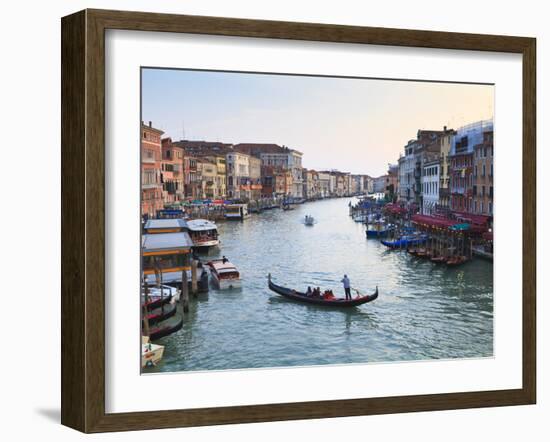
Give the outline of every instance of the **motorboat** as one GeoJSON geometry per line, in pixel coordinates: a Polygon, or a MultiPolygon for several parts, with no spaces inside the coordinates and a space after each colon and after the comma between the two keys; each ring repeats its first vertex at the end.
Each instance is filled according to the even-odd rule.
{"type": "Polygon", "coordinates": [[[209,261],[207,264],[210,269],[211,276],[214,283],[218,289],[223,290],[228,289],[241,288],[241,281],[240,274],[235,265],[225,258],[209,261]]]}

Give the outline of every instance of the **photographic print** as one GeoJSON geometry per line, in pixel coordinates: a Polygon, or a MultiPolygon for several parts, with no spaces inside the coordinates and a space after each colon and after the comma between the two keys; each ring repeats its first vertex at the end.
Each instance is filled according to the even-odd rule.
{"type": "Polygon", "coordinates": [[[401,362],[493,357],[493,352],[494,84],[485,84],[177,69],[146,67],[141,69],[141,243],[141,373],[153,373],[401,362]]]}

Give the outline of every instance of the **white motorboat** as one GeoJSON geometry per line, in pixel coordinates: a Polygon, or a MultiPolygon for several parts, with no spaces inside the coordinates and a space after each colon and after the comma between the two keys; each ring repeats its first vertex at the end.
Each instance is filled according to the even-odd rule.
{"type": "Polygon", "coordinates": [[[313,216],[307,215],[306,215],[304,220],[304,224],[307,226],[313,226],[315,224],[315,220],[313,216]]]}
{"type": "Polygon", "coordinates": [[[218,233],[216,224],[208,220],[202,219],[187,220],[187,227],[189,235],[193,243],[194,247],[201,248],[208,248],[219,245],[218,233]]]}
{"type": "Polygon", "coordinates": [[[221,290],[237,288],[241,288],[241,280],[240,275],[236,267],[227,259],[223,258],[223,259],[212,260],[207,263],[211,271],[212,280],[217,287],[221,290]]]}

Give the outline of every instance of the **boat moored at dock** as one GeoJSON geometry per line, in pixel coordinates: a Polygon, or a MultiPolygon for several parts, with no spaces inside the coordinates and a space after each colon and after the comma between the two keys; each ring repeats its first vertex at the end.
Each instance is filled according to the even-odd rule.
{"type": "Polygon", "coordinates": [[[427,235],[404,235],[397,239],[387,241],[382,239],[381,243],[387,247],[393,249],[406,248],[410,246],[416,246],[425,243],[428,239],[427,235]]]}
{"type": "Polygon", "coordinates": [[[229,204],[225,206],[225,220],[243,220],[249,217],[250,215],[248,211],[248,208],[246,204],[229,204]]]}
{"type": "Polygon", "coordinates": [[[187,230],[195,248],[203,250],[208,250],[210,247],[219,246],[219,238],[216,224],[211,221],[204,219],[187,220],[187,230]]]}
{"type": "Polygon", "coordinates": [[[220,290],[241,288],[241,281],[240,274],[236,267],[228,260],[224,258],[210,261],[207,264],[210,269],[213,282],[220,290]]]}

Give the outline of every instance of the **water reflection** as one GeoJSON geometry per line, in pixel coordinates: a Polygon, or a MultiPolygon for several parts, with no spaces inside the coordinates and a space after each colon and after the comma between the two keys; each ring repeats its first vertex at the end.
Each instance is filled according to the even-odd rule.
{"type": "Polygon", "coordinates": [[[411,257],[405,252],[390,252],[376,240],[366,240],[364,226],[353,222],[347,213],[348,198],[307,203],[288,213],[276,210],[253,216],[243,222],[219,223],[221,245],[210,257],[226,255],[237,265],[243,277],[243,288],[236,291],[218,291],[211,287],[209,295],[193,299],[183,330],[162,340],[166,347],[164,359],[153,371],[171,371],[293,366],[342,363],[492,356],[493,349],[493,289],[492,264],[477,259],[459,268],[449,268],[411,257]],[[370,294],[379,285],[380,297],[372,303],[348,310],[336,310],[289,301],[268,290],[266,277],[269,272],[280,285],[303,290],[309,285],[342,293],[340,281],[344,273],[350,276],[352,286],[370,294]],[[318,221],[313,227],[304,226],[303,219],[307,213],[318,221]]]}

